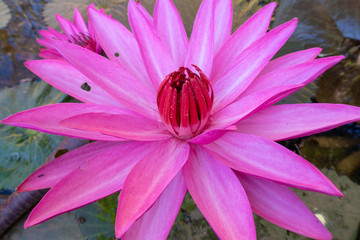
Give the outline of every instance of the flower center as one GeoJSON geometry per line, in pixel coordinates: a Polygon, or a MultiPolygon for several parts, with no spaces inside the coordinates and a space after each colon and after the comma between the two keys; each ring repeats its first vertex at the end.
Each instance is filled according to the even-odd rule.
{"type": "Polygon", "coordinates": [[[197,66],[193,65],[196,70],[198,71],[199,75],[193,72],[188,68],[182,67],[166,76],[159,88],[157,95],[157,103],[160,114],[167,129],[176,136],[182,139],[189,139],[199,134],[208,121],[213,102],[213,92],[212,87],[208,79],[202,71],[197,66]]]}
{"type": "Polygon", "coordinates": [[[76,44],[80,46],[88,49],[92,51],[96,52],[96,42],[88,35],[84,33],[80,33],[80,34],[73,36],[75,35],[71,35],[71,39],[68,40],[69,44],[70,43],[76,44]]]}

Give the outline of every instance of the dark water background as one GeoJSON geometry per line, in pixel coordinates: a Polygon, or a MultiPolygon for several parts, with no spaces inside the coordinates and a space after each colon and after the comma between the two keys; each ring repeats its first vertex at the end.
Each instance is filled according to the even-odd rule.
{"type": "MultiPolygon", "coordinates": [[[[274,27],[294,17],[299,17],[299,26],[291,39],[281,51],[279,55],[311,47],[318,46],[324,49],[320,57],[343,54],[347,58],[325,73],[312,85],[297,95],[287,99],[286,103],[307,102],[319,102],[342,103],[360,106],[360,1],[356,0],[300,0],[281,0],[271,25],[274,27]]],[[[36,76],[26,69],[23,64],[27,60],[36,59],[39,46],[36,41],[38,30],[43,29],[48,25],[56,27],[56,23],[52,17],[55,11],[71,20],[73,4],[75,1],[81,10],[91,2],[86,1],[4,0],[9,8],[11,17],[7,25],[0,27],[0,106],[0,118],[4,117],[23,108],[64,101],[66,97],[44,85],[38,85],[36,76]],[[29,100],[32,95],[35,100],[29,100]]],[[[313,212],[324,221],[326,226],[334,234],[334,239],[345,240],[360,240],[360,123],[352,123],[327,132],[307,137],[282,142],[283,145],[303,156],[324,172],[344,194],[344,199],[296,190],[296,192],[313,212]]],[[[11,226],[0,239],[112,239],[117,196],[113,195],[96,203],[70,213],[64,214],[49,221],[24,231],[22,226],[25,216],[11,226]]],[[[8,198],[19,182],[40,165],[62,140],[25,130],[8,129],[1,126],[0,131],[0,203],[8,198]]],[[[191,197],[187,196],[169,238],[174,239],[218,239],[192,201],[191,197]]],[[[269,223],[255,215],[258,239],[306,239],[269,223]]],[[[234,0],[234,29],[263,5],[272,1],[242,0],[234,0]]],[[[200,1],[175,1],[189,34],[200,1]]],[[[123,0],[94,1],[126,25],[126,4],[123,0]]],[[[0,210],[0,225],[4,225],[4,206],[0,210]]],[[[148,9],[152,9],[153,1],[141,1],[148,9]]],[[[21,207],[31,202],[27,196],[23,196],[21,207]]],[[[14,209],[20,203],[15,198],[14,209]]],[[[69,145],[60,149],[70,149],[69,145]]]]}

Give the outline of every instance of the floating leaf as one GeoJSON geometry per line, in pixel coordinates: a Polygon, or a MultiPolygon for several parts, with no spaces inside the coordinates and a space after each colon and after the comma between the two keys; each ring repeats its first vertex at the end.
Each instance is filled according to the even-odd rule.
{"type": "Polygon", "coordinates": [[[14,240],[29,240],[40,239],[63,240],[63,239],[70,240],[84,240],[86,239],[81,232],[79,224],[73,212],[68,212],[35,226],[25,229],[24,228],[24,223],[28,216],[28,214],[23,217],[11,228],[3,235],[1,239],[14,240]]]}
{"type": "Polygon", "coordinates": [[[106,239],[113,240],[115,235],[114,230],[114,226],[118,201],[118,193],[116,193],[91,204],[76,210],[75,212],[77,220],[84,235],[88,240],[106,239]]]}
{"type": "MultiPolygon", "coordinates": [[[[37,169],[39,165],[43,163],[50,154],[62,141],[63,137],[42,133],[27,129],[4,125],[0,125],[0,189],[5,188],[15,189],[27,176],[37,169]]],[[[67,96],[44,82],[33,82],[27,81],[11,88],[4,88],[0,90],[0,120],[17,112],[43,105],[60,102],[67,96]]]]}
{"type": "Polygon", "coordinates": [[[11,15],[10,10],[6,3],[2,0],[0,0],[0,28],[5,28],[11,18],[11,15]]]}
{"type": "Polygon", "coordinates": [[[343,37],[334,20],[323,5],[312,0],[305,0],[301,1],[291,0],[282,0],[276,12],[276,19],[273,26],[277,26],[296,17],[299,19],[298,25],[295,31],[289,40],[286,46],[290,44],[302,46],[300,47],[302,48],[294,49],[289,48],[288,51],[300,50],[300,49],[318,46],[323,48],[327,52],[331,52],[336,51],[337,47],[341,44],[343,37]]]}
{"type": "MultiPolygon", "coordinates": [[[[17,193],[19,192],[14,192],[1,204],[0,202],[0,236],[13,224],[24,214],[27,212],[37,204],[45,194],[47,191],[47,189],[43,189],[27,192],[17,193]]],[[[54,150],[52,154],[46,158],[45,163],[49,162],[65,153],[83,145],[89,142],[83,139],[79,139],[66,137],[58,147],[54,150]]]]}
{"type": "Polygon", "coordinates": [[[344,37],[360,40],[360,1],[356,0],[316,0],[316,2],[323,4],[323,5],[335,21],[339,29],[342,33],[344,37]]]}
{"type": "Polygon", "coordinates": [[[273,26],[277,26],[286,21],[288,21],[295,17],[299,18],[298,27],[292,36],[289,41],[292,45],[297,45],[297,49],[291,48],[288,49],[289,51],[302,49],[298,45],[307,48],[317,46],[324,48],[325,53],[329,53],[336,52],[343,41],[343,37],[358,39],[360,39],[360,2],[357,0],[304,0],[300,1],[292,0],[282,0],[276,12],[276,19],[273,26]]]}

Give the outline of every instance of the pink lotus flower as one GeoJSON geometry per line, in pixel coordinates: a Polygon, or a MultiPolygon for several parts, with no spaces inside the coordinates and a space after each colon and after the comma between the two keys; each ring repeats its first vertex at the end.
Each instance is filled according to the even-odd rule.
{"type": "MultiPolygon", "coordinates": [[[[54,39],[76,44],[83,47],[100,54],[103,50],[96,40],[94,32],[91,24],[90,23],[87,25],[78,9],[74,6],[74,13],[72,22],[68,20],[57,14],[56,13],[56,18],[58,22],[64,33],[64,34],[61,33],[52,28],[48,27],[48,30],[40,30],[39,33],[43,38],[41,39],[37,39],[38,43],[44,46],[46,49],[40,49],[39,56],[43,58],[63,58],[61,54],[57,51],[51,43],[54,39]]],[[[92,8],[94,5],[92,3],[92,8]]],[[[101,11],[103,12],[103,8],[101,11]]]]}
{"type": "Polygon", "coordinates": [[[36,171],[18,187],[19,192],[45,188],[51,188],[31,213],[24,227],[29,227],[66,212],[78,208],[121,190],[115,226],[116,237],[124,239],[166,239],[187,190],[220,239],[256,239],[252,212],[284,228],[315,239],[331,239],[331,235],[313,214],[288,187],[293,187],[342,197],[338,189],[317,169],[304,159],[275,142],[325,131],[350,122],[360,120],[360,108],[338,104],[315,104],[273,105],[274,103],[309,83],[326,70],[340,61],[342,56],[315,59],[321,49],[314,48],[290,54],[270,61],[296,28],[297,19],[292,20],[267,32],[275,2],[264,7],[231,35],[232,0],[204,0],[200,7],[189,42],[178,12],[170,0],[157,0],[152,18],[140,4],[129,0],[128,11],[132,33],[115,20],[92,7],[88,7],[88,14],[97,40],[106,54],[108,59],[76,44],[48,39],[52,45],[67,61],[55,59],[28,61],[26,67],[52,85],[85,103],[64,103],[44,106],[18,113],[4,119],[2,123],[50,133],[96,141],[63,155],[36,171]],[[81,87],[85,82],[92,88],[85,91],[81,87]]]}

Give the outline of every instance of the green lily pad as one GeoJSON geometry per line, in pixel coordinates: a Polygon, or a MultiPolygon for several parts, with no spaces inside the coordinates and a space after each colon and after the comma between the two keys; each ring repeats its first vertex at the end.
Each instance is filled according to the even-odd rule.
{"type": "Polygon", "coordinates": [[[114,227],[115,222],[116,212],[118,201],[118,193],[116,193],[111,195],[96,202],[81,208],[74,211],[81,230],[86,239],[91,240],[111,240],[115,238],[114,227]]]}
{"type": "MultiPolygon", "coordinates": [[[[50,154],[61,142],[64,137],[42,133],[32,130],[9,126],[1,124],[0,127],[0,189],[7,188],[14,189],[29,175],[41,165],[50,154]]],[[[0,120],[12,114],[39,106],[56,103],[62,101],[67,96],[44,82],[35,82],[27,81],[11,88],[4,88],[0,90],[0,120]]]]}

